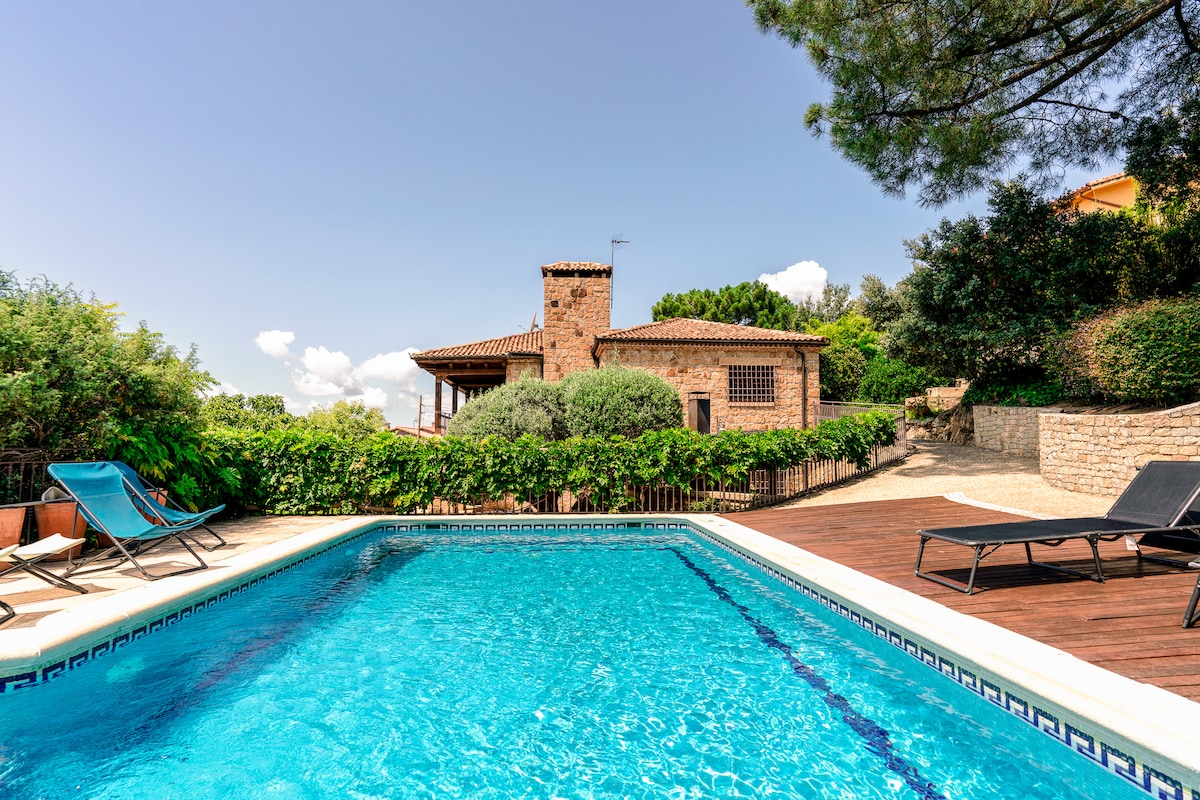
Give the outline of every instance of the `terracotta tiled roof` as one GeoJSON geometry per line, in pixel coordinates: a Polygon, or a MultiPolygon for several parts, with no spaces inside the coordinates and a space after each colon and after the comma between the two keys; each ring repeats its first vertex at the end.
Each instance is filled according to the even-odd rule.
{"type": "Polygon", "coordinates": [[[470,343],[423,351],[412,355],[414,361],[445,359],[504,357],[522,355],[542,355],[542,330],[530,332],[470,343]]]}
{"type": "Polygon", "coordinates": [[[1083,186],[1069,193],[1072,195],[1076,195],[1098,187],[1124,179],[1128,176],[1125,172],[1120,172],[1115,174],[1087,182],[1083,186]]]}
{"type": "Polygon", "coordinates": [[[800,344],[821,345],[829,343],[826,338],[805,333],[784,331],[685,318],[675,318],[629,328],[613,330],[597,337],[597,345],[606,342],[641,342],[646,343],[663,342],[720,343],[759,344],[800,344]]]}
{"type": "Polygon", "coordinates": [[[541,269],[544,278],[551,273],[561,272],[580,273],[594,275],[612,275],[612,266],[610,265],[593,262],[558,262],[550,264],[543,265],[541,269]]]}
{"type": "Polygon", "coordinates": [[[397,425],[389,427],[389,431],[399,436],[406,436],[420,438],[427,438],[440,437],[440,433],[436,429],[431,426],[421,426],[419,429],[413,426],[408,426],[397,425]]]}

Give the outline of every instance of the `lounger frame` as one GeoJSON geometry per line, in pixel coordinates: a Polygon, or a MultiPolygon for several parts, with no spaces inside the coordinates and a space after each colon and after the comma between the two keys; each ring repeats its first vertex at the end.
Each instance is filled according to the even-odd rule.
{"type": "MultiPolygon", "coordinates": [[[[1151,461],[1141,469],[1104,517],[1051,520],[1023,520],[1018,522],[919,530],[920,541],[914,575],[968,594],[973,592],[980,562],[1005,544],[1024,544],[1028,564],[1099,582],[1105,581],[1098,547],[1098,542],[1126,538],[1138,552],[1138,558],[1174,564],[1187,564],[1177,560],[1143,554],[1134,538],[1154,534],[1200,533],[1200,526],[1194,525],[1188,515],[1191,507],[1200,497],[1200,462],[1151,461]],[[926,545],[931,538],[973,548],[974,556],[966,584],[922,571],[921,567],[926,545]],[[1084,540],[1091,549],[1094,574],[1032,559],[1031,544],[1055,547],[1075,540],[1084,540]]],[[[1199,582],[1196,599],[1200,600],[1199,582]]]]}

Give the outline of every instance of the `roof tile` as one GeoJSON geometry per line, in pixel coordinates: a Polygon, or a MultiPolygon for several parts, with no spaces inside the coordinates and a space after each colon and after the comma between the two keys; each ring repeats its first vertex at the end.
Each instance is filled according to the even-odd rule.
{"type": "Polygon", "coordinates": [[[542,355],[542,332],[541,330],[470,343],[428,350],[413,354],[414,361],[441,359],[501,357],[520,355],[542,355]]]}
{"type": "Polygon", "coordinates": [[[609,331],[597,338],[597,342],[622,341],[654,342],[689,341],[704,341],[771,344],[780,343],[826,344],[828,340],[824,337],[803,333],[762,328],[686,318],[673,318],[643,325],[609,331]]]}

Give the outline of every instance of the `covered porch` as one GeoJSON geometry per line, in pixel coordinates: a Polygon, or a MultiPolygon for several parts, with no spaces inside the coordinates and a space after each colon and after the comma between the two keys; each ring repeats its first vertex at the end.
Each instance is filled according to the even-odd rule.
{"type": "Polygon", "coordinates": [[[519,378],[525,371],[530,371],[537,377],[541,377],[542,370],[541,331],[526,333],[462,345],[423,351],[412,356],[413,360],[420,368],[434,376],[434,429],[437,434],[441,434],[462,403],[487,390],[519,378]]]}

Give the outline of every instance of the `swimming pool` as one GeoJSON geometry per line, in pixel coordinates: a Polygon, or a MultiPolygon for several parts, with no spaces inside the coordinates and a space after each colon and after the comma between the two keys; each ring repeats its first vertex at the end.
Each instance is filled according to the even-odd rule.
{"type": "Polygon", "coordinates": [[[7,797],[239,797],[257,793],[278,797],[1006,797],[1145,796],[1124,780],[1072,756],[1066,748],[898,652],[883,640],[715,546],[684,524],[649,527],[421,526],[371,532],[35,689],[0,696],[0,795],[7,797]]]}

